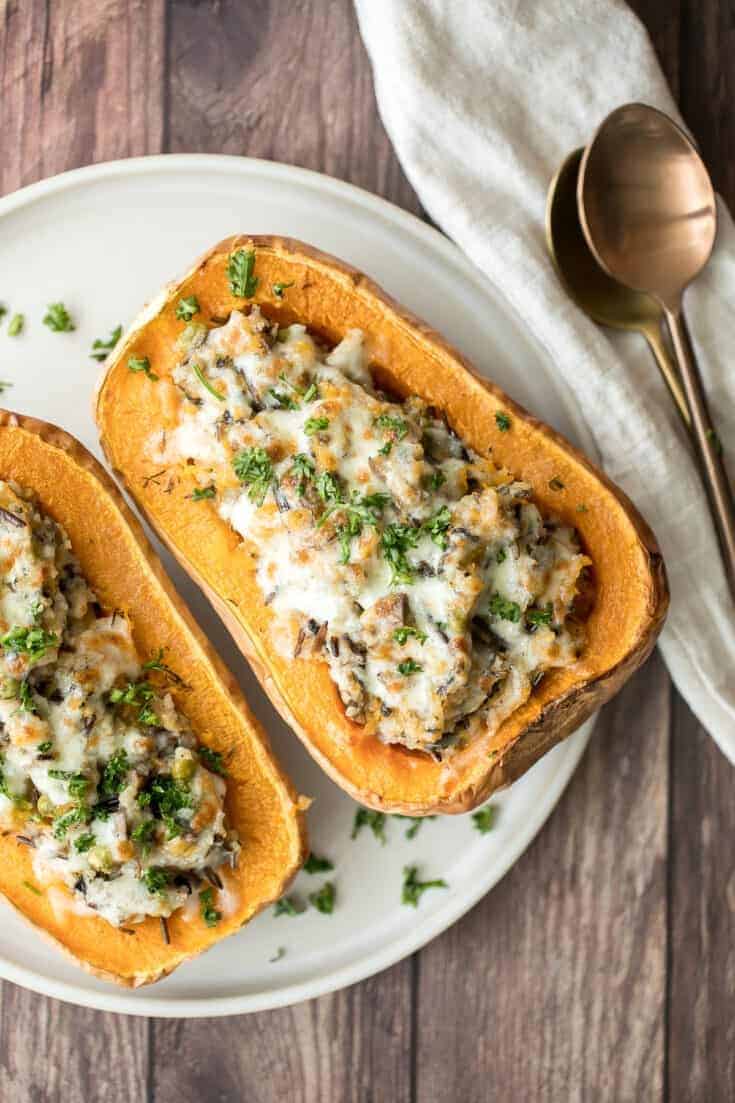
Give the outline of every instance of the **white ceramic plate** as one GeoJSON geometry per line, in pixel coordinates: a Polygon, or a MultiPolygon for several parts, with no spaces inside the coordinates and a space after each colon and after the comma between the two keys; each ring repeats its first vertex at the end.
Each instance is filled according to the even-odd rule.
{"type": "MultiPolygon", "coordinates": [[[[14,383],[3,399],[9,407],[60,424],[100,455],[91,413],[92,396],[99,368],[88,354],[93,338],[106,336],[120,321],[125,325],[162,283],[180,274],[204,249],[231,233],[281,233],[301,238],[343,258],[372,276],[402,303],[429,321],[513,396],[567,435],[590,448],[556,390],[550,365],[499,295],[450,242],[416,218],[363,191],[318,174],[263,161],[207,156],[169,156],[123,161],[70,172],[0,199],[0,292],[10,311],[26,314],[26,331],[14,340],[0,328],[0,377],[14,383]],[[46,305],[60,299],[67,305],[78,326],[73,334],[54,334],[41,324],[46,305]]],[[[272,908],[239,933],[153,987],[134,992],[120,990],[89,977],[29,931],[15,915],[5,914],[0,929],[0,976],[47,994],[99,1009],[159,1016],[210,1016],[264,1009],[293,1003],[352,983],[383,969],[426,943],[468,910],[518,859],[552,810],[572,774],[589,737],[592,722],[554,750],[509,791],[496,797],[496,827],[487,835],[478,834],[468,816],[427,820],[413,840],[405,838],[406,821],[389,820],[385,847],[366,830],[353,842],[350,836],[356,806],[324,776],[277,717],[208,604],[164,554],[174,580],[241,683],[299,790],[317,798],[309,817],[313,850],[334,861],[338,903],[331,918],[310,909],[300,917],[274,917],[272,908]],[[425,893],[417,910],[400,905],[402,869],[416,863],[424,877],[445,878],[450,888],[425,893]]],[[[303,897],[327,878],[301,874],[293,891],[303,897]]]]}

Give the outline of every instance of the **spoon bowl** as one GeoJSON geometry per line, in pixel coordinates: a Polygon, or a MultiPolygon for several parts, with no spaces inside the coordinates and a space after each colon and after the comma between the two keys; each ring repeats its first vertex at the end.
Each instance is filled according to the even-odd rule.
{"type": "Polygon", "coordinates": [[[699,273],[711,255],[716,233],[716,207],[714,193],[707,170],[688,136],[664,113],[642,104],[628,104],[612,112],[602,124],[582,157],[578,185],[579,215],[587,241],[597,261],[607,273],[630,288],[655,296],[669,311],[678,309],[684,289],[699,273]]]}
{"type": "Polygon", "coordinates": [[[580,147],[568,156],[552,181],[548,191],[546,213],[546,237],[548,250],[557,273],[569,296],[594,322],[605,327],[638,332],[645,337],[685,424],[691,424],[688,407],[669,352],[664,342],[661,329],[663,311],[659,303],[650,295],[631,289],[609,276],[599,264],[589,248],[579,218],[577,200],[578,177],[584,150],[580,147]]]}
{"type": "Polygon", "coordinates": [[[632,289],[612,278],[600,265],[587,244],[579,218],[577,202],[577,186],[584,149],[580,147],[567,157],[549,187],[546,215],[546,229],[547,245],[558,275],[571,298],[597,323],[604,326],[623,329],[638,329],[651,323],[660,324],[663,310],[650,295],[632,289]]]}
{"type": "Polygon", "coordinates": [[[650,294],[663,308],[691,418],[691,427],[716,527],[731,596],[735,599],[735,503],[721,454],[721,447],[709,413],[701,378],[682,311],[682,294],[710,258],[716,235],[716,208],[714,192],[707,170],[691,140],[668,116],[650,106],[632,103],[617,109],[604,120],[582,157],[577,191],[580,222],[589,247],[607,274],[632,289],[650,294]]]}

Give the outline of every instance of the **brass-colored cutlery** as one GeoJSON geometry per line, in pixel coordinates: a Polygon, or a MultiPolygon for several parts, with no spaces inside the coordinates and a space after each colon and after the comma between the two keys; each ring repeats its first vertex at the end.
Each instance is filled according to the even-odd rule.
{"type": "Polygon", "coordinates": [[[546,212],[546,234],[547,246],[558,275],[571,299],[595,322],[604,327],[639,332],[645,337],[677,407],[687,427],[691,427],[691,419],[682,387],[661,329],[663,312],[657,301],[647,294],[632,290],[613,279],[602,269],[589,249],[579,219],[577,203],[577,184],[583,149],[579,148],[569,155],[553,179],[548,192],[546,212]]]}
{"type": "Polygon", "coordinates": [[[713,514],[731,595],[735,598],[735,506],[718,439],[709,415],[703,386],[682,312],[682,294],[710,259],[716,232],[716,203],[711,181],[699,154],[687,135],[665,114],[644,104],[628,104],[612,112],[603,122],[587,147],[570,155],[551,184],[547,207],[547,242],[558,273],[574,301],[599,324],[640,331],[646,337],[679,410],[689,426],[713,514]],[[661,334],[662,319],[668,328],[678,371],[674,370],[661,334]],[[576,218],[569,195],[576,176],[576,218]]]}

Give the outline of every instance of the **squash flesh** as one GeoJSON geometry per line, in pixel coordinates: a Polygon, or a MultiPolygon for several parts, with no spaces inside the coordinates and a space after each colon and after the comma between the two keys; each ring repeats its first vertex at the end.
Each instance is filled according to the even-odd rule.
{"type": "Polygon", "coordinates": [[[664,567],[652,534],[625,496],[558,435],[525,412],[485,380],[477,377],[459,355],[422,323],[404,312],[363,275],[301,243],[271,237],[231,238],[214,248],[179,282],[166,289],[134,325],[112,360],[99,390],[96,412],[103,448],[159,534],[213,602],[275,704],[329,774],[362,803],[386,810],[413,813],[465,811],[517,776],[607,699],[648,655],[664,619],[668,598],[664,567]],[[170,494],[146,479],[153,469],[144,447],[151,425],[172,426],[176,418],[166,381],[179,356],[174,344],[182,327],[173,314],[179,297],[196,295],[204,318],[222,318],[244,303],[230,293],[226,272],[230,251],[254,244],[258,285],[253,299],[267,315],[285,325],[299,320],[332,345],[350,328],[363,329],[374,373],[385,388],[402,397],[415,393],[444,412],[460,438],[531,484],[541,512],[554,512],[578,529],[595,568],[596,600],[587,625],[587,646],[577,666],[548,674],[528,701],[492,737],[477,739],[442,765],[425,755],[382,744],[347,719],[326,664],[281,658],[270,644],[272,618],[256,582],[254,551],[233,532],[209,504],[188,501],[192,483],[180,470],[170,494]],[[148,356],[163,386],[144,380],[126,370],[129,355],[148,356]],[[502,433],[494,417],[498,408],[510,414],[512,430],[502,433]],[[271,292],[275,282],[293,283],[281,300],[271,292]]]}
{"type": "Polygon", "coordinates": [[[76,913],[71,895],[59,886],[38,895],[28,885],[39,887],[33,874],[32,851],[10,835],[1,839],[0,890],[15,908],[92,973],[131,987],[154,981],[240,927],[266,905],[280,896],[300,865],[306,850],[301,804],[270,754],[265,737],[230,674],[225,670],[173,590],[139,526],[102,468],[78,442],[51,425],[0,411],[0,478],[10,478],[37,494],[41,510],[65,527],[84,573],[105,609],[123,609],[129,616],[138,654],[147,655],[163,647],[170,665],[184,675],[190,688],[171,687],[172,696],[202,743],[227,754],[228,775],[226,809],[229,824],[238,830],[243,846],[237,870],[225,874],[224,915],[217,927],[206,927],[197,908],[173,914],[167,921],[171,943],[165,944],[159,922],[149,917],[128,935],[100,918],[76,913]]]}

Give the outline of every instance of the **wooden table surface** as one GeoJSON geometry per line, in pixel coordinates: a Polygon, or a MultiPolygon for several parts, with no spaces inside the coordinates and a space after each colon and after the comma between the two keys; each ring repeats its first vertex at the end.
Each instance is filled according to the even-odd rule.
{"type": "MultiPolygon", "coordinates": [[[[409,959],[356,987],[289,1009],[214,1021],[157,1021],[86,1011],[3,983],[0,999],[0,1100],[9,1101],[224,1103],[235,1101],[442,1103],[486,1101],[735,1101],[735,774],[675,692],[657,654],[603,713],[582,765],[540,836],[497,888],[449,931],[409,959]]],[[[422,214],[377,116],[369,66],[349,0],[169,0],[0,0],[0,194],[80,164],[164,151],[199,151],[252,155],[311,167],[360,185],[422,214]]],[[[735,11],[732,0],[636,0],[673,88],[723,195],[735,203],[735,11]]]]}

